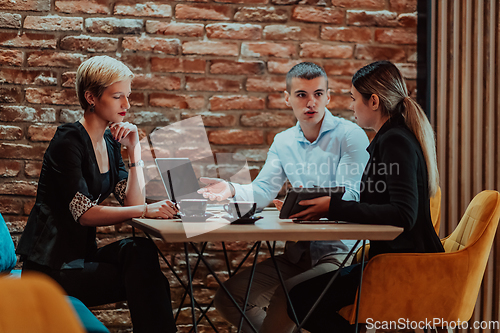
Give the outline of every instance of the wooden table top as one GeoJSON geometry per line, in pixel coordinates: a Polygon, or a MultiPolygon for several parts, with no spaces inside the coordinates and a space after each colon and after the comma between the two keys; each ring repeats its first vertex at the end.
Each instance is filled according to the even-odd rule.
{"type": "Polygon", "coordinates": [[[279,212],[275,210],[266,210],[256,215],[264,217],[254,224],[240,225],[233,224],[217,215],[204,222],[183,222],[179,219],[175,220],[153,219],[145,219],[135,218],[127,223],[167,242],[189,242],[222,241],[226,242],[233,241],[284,241],[288,240],[305,241],[330,240],[356,240],[360,239],[379,240],[391,240],[395,238],[402,232],[404,228],[386,225],[377,225],[342,223],[318,224],[298,224],[289,219],[279,219],[279,212]]]}

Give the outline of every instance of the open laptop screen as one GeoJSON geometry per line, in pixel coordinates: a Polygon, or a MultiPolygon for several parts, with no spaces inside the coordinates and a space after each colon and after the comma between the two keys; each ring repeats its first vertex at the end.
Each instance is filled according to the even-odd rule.
{"type": "Polygon", "coordinates": [[[200,187],[193,168],[189,158],[156,158],[156,163],[163,183],[170,199],[178,202],[183,199],[189,199],[202,198],[202,195],[197,193],[197,191],[200,187]]]}

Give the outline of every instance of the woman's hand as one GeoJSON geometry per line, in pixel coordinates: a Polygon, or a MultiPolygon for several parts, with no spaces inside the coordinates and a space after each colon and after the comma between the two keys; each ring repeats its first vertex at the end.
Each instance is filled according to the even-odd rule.
{"type": "Polygon", "coordinates": [[[275,205],[278,211],[281,211],[281,209],[284,203],[284,201],[278,199],[274,199],[273,202],[275,205]]]}
{"type": "Polygon", "coordinates": [[[328,215],[331,197],[327,196],[323,196],[325,197],[321,197],[309,200],[302,200],[297,204],[304,206],[310,206],[306,209],[289,217],[292,219],[305,220],[318,220],[321,218],[327,217],[328,215]]]}
{"type": "Polygon", "coordinates": [[[126,122],[121,122],[119,123],[110,123],[109,127],[113,136],[115,140],[119,142],[123,145],[127,147],[127,149],[133,149],[139,142],[139,136],[137,126],[133,124],[126,122]]]}
{"type": "Polygon", "coordinates": [[[175,205],[169,200],[163,200],[158,202],[147,205],[147,211],[145,216],[149,218],[160,218],[171,219],[179,212],[175,205]]]}

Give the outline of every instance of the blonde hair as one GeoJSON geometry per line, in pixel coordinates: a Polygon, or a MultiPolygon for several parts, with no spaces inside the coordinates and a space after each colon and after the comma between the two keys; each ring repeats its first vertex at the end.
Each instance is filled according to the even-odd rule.
{"type": "Polygon", "coordinates": [[[105,56],[95,56],[83,62],[78,68],[76,76],[76,90],[79,102],[83,109],[87,110],[90,106],[85,97],[85,92],[89,91],[98,99],[101,97],[105,89],[111,85],[117,82],[129,79],[133,79],[134,75],[130,69],[121,62],[113,58],[103,55],[105,56]]]}
{"type": "Polygon", "coordinates": [[[362,68],[353,76],[352,83],[366,101],[374,94],[378,96],[380,101],[382,111],[385,116],[391,117],[399,113],[404,116],[406,125],[414,134],[421,146],[426,163],[428,176],[428,184],[429,194],[431,197],[436,194],[439,186],[439,175],[437,167],[437,162],[434,131],[430,123],[420,105],[409,96],[405,81],[397,67],[389,61],[377,61],[362,68]]]}

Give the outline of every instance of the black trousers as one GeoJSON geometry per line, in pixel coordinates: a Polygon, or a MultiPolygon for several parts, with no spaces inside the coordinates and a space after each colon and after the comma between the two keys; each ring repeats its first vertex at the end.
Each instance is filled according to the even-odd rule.
{"type": "Polygon", "coordinates": [[[84,262],[84,269],[68,269],[56,270],[28,261],[23,264],[23,271],[34,270],[47,274],[61,285],[68,295],[78,298],[87,306],[93,306],[122,301],[127,301],[135,333],[177,332],[172,311],[169,282],[161,271],[156,248],[153,242],[147,238],[135,237],[121,240],[98,249],[94,256],[84,262]]]}
{"type": "MultiPolygon", "coordinates": [[[[339,274],[320,302],[303,327],[313,333],[349,333],[355,331],[354,325],[350,325],[349,322],[339,315],[337,311],[346,306],[354,303],[357,289],[359,285],[359,280],[361,272],[361,264],[356,264],[341,269],[339,274]]],[[[332,277],[338,271],[332,271],[302,282],[291,289],[289,294],[297,316],[301,323],[332,277]]],[[[292,318],[291,310],[288,306],[288,315],[292,318]]]]}

